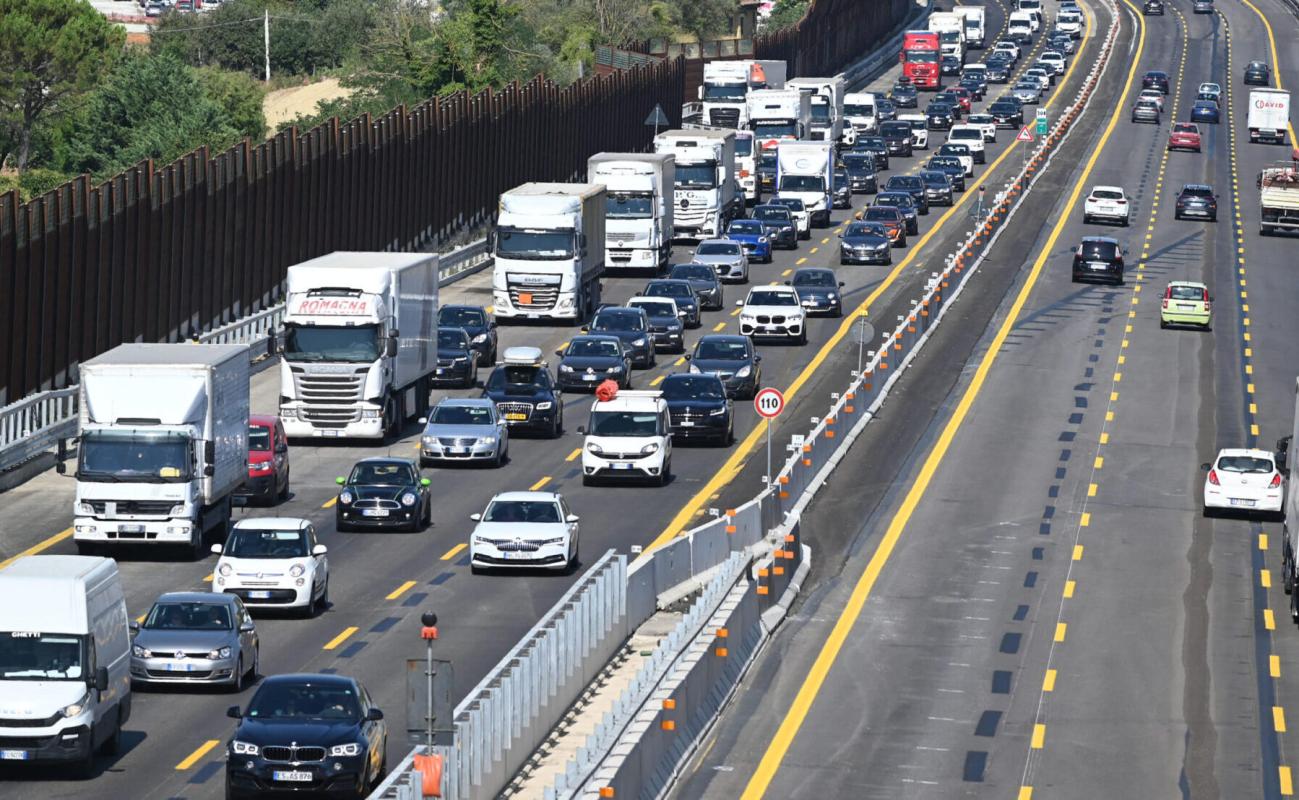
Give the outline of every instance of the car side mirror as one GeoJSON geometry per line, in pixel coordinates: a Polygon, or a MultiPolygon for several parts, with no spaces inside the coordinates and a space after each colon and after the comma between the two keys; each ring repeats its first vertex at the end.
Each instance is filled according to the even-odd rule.
{"type": "Polygon", "coordinates": [[[692,359],[692,355],[690,354],[686,354],[682,356],[685,361],[689,361],[692,359]]]}
{"type": "Polygon", "coordinates": [[[322,544],[318,544],[312,547],[311,554],[313,556],[323,556],[327,554],[328,550],[327,546],[322,544]]]}
{"type": "Polygon", "coordinates": [[[104,692],[108,690],[109,686],[109,675],[107,667],[98,667],[94,673],[93,686],[98,692],[104,692]]]}
{"type": "Polygon", "coordinates": [[[584,325],[579,329],[584,333],[588,333],[589,331],[589,327],[588,325],[584,325]]]}
{"type": "Polygon", "coordinates": [[[844,283],[846,282],[840,281],[838,282],[838,286],[842,288],[843,287],[847,284],[844,283]]]}
{"type": "Polygon", "coordinates": [[[754,364],[761,363],[762,359],[762,355],[755,355],[754,358],[754,364]]]}
{"type": "Polygon", "coordinates": [[[431,485],[431,480],[428,478],[420,478],[420,485],[423,487],[427,487],[431,485]]]}
{"type": "Polygon", "coordinates": [[[138,632],[140,629],[140,622],[137,620],[131,620],[128,625],[129,630],[132,632],[138,632]]]}
{"type": "Polygon", "coordinates": [[[565,521],[570,524],[579,522],[580,518],[576,515],[570,514],[566,517],[565,521]]]}
{"type": "Polygon", "coordinates": [[[221,555],[222,546],[218,544],[214,544],[211,549],[213,553],[217,555],[221,555]]]}
{"type": "Polygon", "coordinates": [[[239,631],[242,633],[248,633],[255,632],[255,625],[251,621],[242,623],[239,627],[239,631]]]}
{"type": "Polygon", "coordinates": [[[575,430],[577,434],[582,435],[586,435],[586,430],[584,426],[577,426],[575,430]]]}
{"type": "Polygon", "coordinates": [[[790,281],[788,280],[787,280],[783,282],[785,286],[786,285],[792,285],[790,281]]]}
{"type": "Polygon", "coordinates": [[[555,350],[554,352],[556,356],[562,358],[564,355],[564,351],[562,350],[555,350]]]}
{"type": "Polygon", "coordinates": [[[417,422],[421,425],[426,425],[428,421],[428,417],[420,417],[417,422]]]}
{"type": "Polygon", "coordinates": [[[345,484],[345,478],[341,476],[335,478],[335,480],[336,484],[340,486],[345,484]]]}
{"type": "Polygon", "coordinates": [[[1200,469],[1207,472],[1211,469],[1211,464],[1206,462],[1201,464],[1200,469]]]}
{"type": "Polygon", "coordinates": [[[471,521],[480,522],[482,519],[482,513],[475,513],[470,515],[471,521]]]}
{"type": "Polygon", "coordinates": [[[737,300],[734,305],[738,308],[742,308],[745,302],[741,300],[737,300]]]}
{"type": "Polygon", "coordinates": [[[242,712],[238,705],[228,707],[226,713],[227,717],[234,719],[242,719],[242,712]]]}
{"type": "Polygon", "coordinates": [[[372,706],[367,713],[366,720],[373,721],[379,721],[384,719],[384,714],[382,710],[372,706]]]}

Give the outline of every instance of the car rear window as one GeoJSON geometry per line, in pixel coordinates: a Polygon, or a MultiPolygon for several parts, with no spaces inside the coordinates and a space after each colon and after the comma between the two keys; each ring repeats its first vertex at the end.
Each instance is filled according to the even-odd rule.
{"type": "Polygon", "coordinates": [[[1183,133],[1198,133],[1198,129],[1196,125],[1183,123],[1174,125],[1174,132],[1183,133]]]}
{"type": "Polygon", "coordinates": [[[1271,459],[1249,456],[1222,456],[1217,463],[1217,469],[1230,472],[1257,474],[1270,474],[1273,470],[1273,463],[1271,459]]]}
{"type": "Polygon", "coordinates": [[[1170,286],[1168,290],[1168,298],[1177,300],[1198,301],[1208,299],[1204,296],[1206,291],[1197,287],[1187,286],[1170,286]]]}
{"type": "Polygon", "coordinates": [[[1099,199],[1113,200],[1122,199],[1123,196],[1121,192],[1110,190],[1097,190],[1093,192],[1093,196],[1099,199]]]}
{"type": "Polygon", "coordinates": [[[1087,241],[1082,243],[1081,252],[1082,256],[1087,259],[1110,260],[1116,257],[1118,253],[1118,249],[1115,243],[1111,242],[1097,241],[1087,241]]]}

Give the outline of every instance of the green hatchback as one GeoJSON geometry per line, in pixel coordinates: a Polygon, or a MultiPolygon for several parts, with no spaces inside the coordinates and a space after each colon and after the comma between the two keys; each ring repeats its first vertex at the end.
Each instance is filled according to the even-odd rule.
{"type": "Polygon", "coordinates": [[[1162,301],[1160,315],[1161,329],[1176,325],[1185,325],[1201,327],[1207,330],[1211,328],[1211,309],[1212,299],[1204,283],[1190,281],[1173,281],[1167,285],[1162,301]]]}

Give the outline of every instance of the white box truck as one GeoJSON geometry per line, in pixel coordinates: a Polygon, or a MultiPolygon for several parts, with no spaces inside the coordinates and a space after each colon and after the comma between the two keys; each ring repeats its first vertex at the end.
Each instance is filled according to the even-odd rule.
{"type": "Polygon", "coordinates": [[[699,89],[699,98],[703,104],[703,122],[711,126],[735,129],[747,127],[748,121],[746,98],[750,90],[783,88],[786,80],[786,62],[774,60],[717,60],[704,63],[702,84],[699,89]]]}
{"type": "Polygon", "coordinates": [[[1299,230],[1299,170],[1294,162],[1282,162],[1260,172],[1256,182],[1260,192],[1260,235],[1266,236],[1281,230],[1299,230]]]}
{"type": "Polygon", "coordinates": [[[382,439],[399,431],[403,421],[427,412],[431,378],[437,367],[438,258],[436,254],[339,251],[288,267],[284,326],[279,338],[280,362],[280,416],[288,437],[382,439]]]}
{"type": "Polygon", "coordinates": [[[1290,121],[1290,93],[1284,90],[1264,88],[1250,90],[1247,118],[1247,125],[1251,143],[1262,141],[1285,145],[1290,121]]]}
{"type": "Polygon", "coordinates": [[[497,320],[548,319],[578,324],[588,319],[599,304],[604,270],[606,190],[601,183],[526,183],[501,195],[494,239],[493,299],[497,320]]]}
{"type": "Polygon", "coordinates": [[[845,131],[843,124],[845,85],[842,75],[828,78],[797,78],[787,81],[786,88],[797,88],[810,96],[811,126],[804,138],[815,141],[839,142],[846,132],[851,132],[848,139],[845,143],[850,144],[855,140],[855,131],[850,127],[845,131]]]}
{"type": "Polygon", "coordinates": [[[645,153],[597,153],[588,160],[588,182],[605,185],[606,190],[605,243],[605,264],[607,268],[644,270],[656,274],[669,264],[672,250],[674,202],[675,160],[671,154],[645,153]]]}
{"type": "Polygon", "coordinates": [[[110,544],[184,545],[195,559],[205,556],[204,533],[214,530],[223,539],[230,519],[232,495],[247,478],[250,356],[246,345],[128,343],[119,346],[84,363],[80,371],[80,430],[76,476],[73,537],[79,552],[87,555],[110,544]]]}
{"type": "Polygon", "coordinates": [[[121,748],[122,728],[131,715],[130,642],[127,611],[116,562],[111,559],[68,555],[21,556],[0,573],[0,759],[16,763],[60,762],[69,765],[77,778],[91,778],[95,753],[116,754],[121,748]]]}
{"type": "Polygon", "coordinates": [[[858,135],[873,135],[878,129],[878,116],[875,93],[867,92],[851,92],[844,95],[844,117],[846,125],[851,125],[858,135]]]}
{"type": "Polygon", "coordinates": [[[660,133],[654,140],[655,152],[675,155],[674,230],[676,239],[704,239],[722,236],[730,221],[743,212],[743,195],[737,192],[734,130],[673,130],[660,133]]]}
{"type": "Polygon", "coordinates": [[[954,11],[964,19],[964,35],[967,46],[971,49],[981,49],[985,48],[986,30],[986,11],[983,6],[966,5],[955,7],[954,11]]]}
{"type": "Polygon", "coordinates": [[[965,52],[965,21],[961,14],[953,12],[940,12],[929,15],[928,30],[939,34],[941,55],[946,56],[951,55],[963,60],[965,52]]]}
{"type": "Polygon", "coordinates": [[[829,226],[833,194],[834,144],[828,142],[780,142],[777,151],[777,196],[783,198],[796,198],[802,200],[810,216],[811,225],[817,227],[829,226]]]}
{"type": "Polygon", "coordinates": [[[750,92],[748,99],[750,125],[761,149],[773,149],[779,140],[794,140],[806,138],[810,130],[812,118],[810,95],[794,88],[778,90],[762,90],[750,92]]]}

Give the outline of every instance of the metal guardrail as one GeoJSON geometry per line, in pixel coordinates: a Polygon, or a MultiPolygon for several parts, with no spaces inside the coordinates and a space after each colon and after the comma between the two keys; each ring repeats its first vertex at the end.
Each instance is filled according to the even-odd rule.
{"type": "MultiPolygon", "coordinates": [[[[78,429],[79,401],[77,384],[62,389],[43,392],[22,399],[0,409],[0,475],[57,446],[58,441],[74,437],[78,429]]],[[[258,347],[267,345],[285,314],[282,303],[201,334],[198,340],[202,343],[227,344],[247,344],[255,353],[258,347]]],[[[449,285],[489,266],[493,261],[485,238],[470,243],[441,256],[439,263],[439,286],[449,285]]]]}

